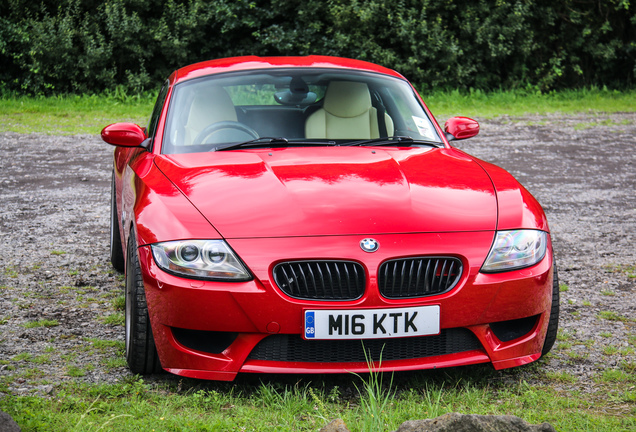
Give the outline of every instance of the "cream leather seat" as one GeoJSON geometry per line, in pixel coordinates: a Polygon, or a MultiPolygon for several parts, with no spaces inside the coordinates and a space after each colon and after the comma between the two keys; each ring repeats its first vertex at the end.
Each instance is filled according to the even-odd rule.
{"type": "MultiPolygon", "coordinates": [[[[372,105],[371,96],[367,84],[354,82],[340,81],[335,81],[330,83],[326,91],[322,108],[310,115],[307,119],[305,125],[306,138],[349,139],[370,139],[380,137],[378,125],[378,112],[372,105]]],[[[392,136],[394,129],[393,122],[389,114],[384,114],[385,122],[388,136],[392,136]]]]}
{"type": "Polygon", "coordinates": [[[210,87],[193,96],[195,97],[190,107],[188,118],[185,127],[185,145],[192,144],[197,135],[209,125],[223,121],[237,121],[237,116],[235,108],[231,99],[227,92],[222,87],[210,87]]]}

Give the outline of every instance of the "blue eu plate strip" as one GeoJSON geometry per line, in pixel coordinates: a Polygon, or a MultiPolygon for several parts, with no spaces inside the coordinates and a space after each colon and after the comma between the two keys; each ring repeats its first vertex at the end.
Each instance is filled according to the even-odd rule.
{"type": "Polygon", "coordinates": [[[305,314],[305,337],[308,338],[314,338],[315,336],[315,321],[314,312],[312,311],[306,311],[305,314]]]}

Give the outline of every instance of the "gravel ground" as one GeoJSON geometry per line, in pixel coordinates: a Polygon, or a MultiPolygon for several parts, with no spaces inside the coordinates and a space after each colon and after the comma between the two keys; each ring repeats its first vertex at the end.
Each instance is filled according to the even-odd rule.
{"type": "MultiPolygon", "coordinates": [[[[109,187],[112,148],[93,136],[53,136],[0,133],[0,237],[3,243],[0,258],[0,397],[4,394],[54,394],[57,385],[71,381],[95,383],[115,382],[129,375],[121,351],[123,347],[123,313],[114,306],[121,300],[123,277],[111,269],[108,259],[109,187]]],[[[602,392],[602,373],[610,369],[634,371],[636,338],[636,248],[636,113],[621,114],[502,118],[483,122],[480,136],[456,144],[467,152],[501,166],[513,173],[542,203],[550,223],[561,283],[568,286],[561,294],[561,338],[552,354],[537,367],[524,368],[519,372],[494,376],[545,383],[586,392],[602,392]]]]}

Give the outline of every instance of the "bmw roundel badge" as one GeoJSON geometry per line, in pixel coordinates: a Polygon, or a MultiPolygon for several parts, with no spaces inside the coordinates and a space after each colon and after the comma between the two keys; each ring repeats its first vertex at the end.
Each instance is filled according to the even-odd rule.
{"type": "Polygon", "coordinates": [[[380,245],[379,244],[375,239],[370,238],[366,238],[362,240],[361,239],[360,246],[363,251],[371,253],[376,251],[378,250],[380,245]]]}

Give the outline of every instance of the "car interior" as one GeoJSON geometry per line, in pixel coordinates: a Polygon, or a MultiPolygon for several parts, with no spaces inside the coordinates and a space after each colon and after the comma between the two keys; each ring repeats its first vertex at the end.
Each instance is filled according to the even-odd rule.
{"type": "Polygon", "coordinates": [[[177,85],[171,100],[162,152],[166,154],[198,152],[215,150],[218,144],[247,142],[262,138],[282,138],[288,143],[296,141],[324,141],[325,146],[346,141],[370,139],[397,135],[442,142],[409,85],[397,79],[380,78],[371,75],[326,72],[310,75],[302,75],[295,71],[291,73],[249,75],[244,73],[217,78],[199,79],[177,85]]]}

